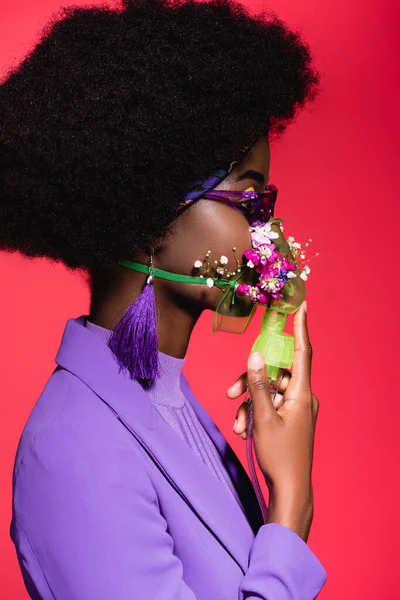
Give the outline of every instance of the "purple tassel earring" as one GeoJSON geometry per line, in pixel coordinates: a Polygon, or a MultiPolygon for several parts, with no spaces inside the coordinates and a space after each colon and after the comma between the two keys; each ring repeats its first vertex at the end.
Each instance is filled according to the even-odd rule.
{"type": "Polygon", "coordinates": [[[108,345],[115,355],[121,370],[125,368],[129,371],[131,379],[135,379],[148,388],[154,379],[160,377],[160,369],[158,353],[158,337],[156,317],[156,305],[153,284],[154,279],[153,270],[153,249],[151,249],[149,272],[145,285],[139,297],[128,306],[124,314],[117,324],[110,338],[108,345]]]}

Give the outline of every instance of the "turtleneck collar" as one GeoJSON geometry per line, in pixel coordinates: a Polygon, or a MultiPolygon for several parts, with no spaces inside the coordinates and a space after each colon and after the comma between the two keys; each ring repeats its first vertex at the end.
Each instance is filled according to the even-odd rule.
{"type": "MultiPolygon", "coordinates": [[[[168,405],[177,408],[181,408],[185,402],[185,398],[180,387],[180,380],[181,374],[186,358],[178,358],[171,356],[159,351],[160,374],[160,378],[155,380],[153,386],[146,390],[152,401],[157,404],[168,405]]],[[[107,344],[112,334],[112,330],[107,329],[90,322],[86,317],[86,328],[91,331],[107,344]]]]}

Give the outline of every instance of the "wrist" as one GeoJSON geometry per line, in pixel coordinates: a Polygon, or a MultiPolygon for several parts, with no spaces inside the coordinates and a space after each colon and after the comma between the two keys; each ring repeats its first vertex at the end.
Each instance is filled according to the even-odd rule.
{"type": "Polygon", "coordinates": [[[314,506],[312,488],[298,491],[292,489],[288,490],[282,490],[270,492],[267,517],[267,523],[278,523],[293,530],[300,537],[306,542],[307,541],[313,518],[314,512],[314,506]]]}

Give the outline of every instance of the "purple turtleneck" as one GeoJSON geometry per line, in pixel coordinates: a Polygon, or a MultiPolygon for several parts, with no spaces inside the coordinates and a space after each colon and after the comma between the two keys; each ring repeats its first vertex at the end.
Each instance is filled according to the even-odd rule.
{"type": "MultiPolygon", "coordinates": [[[[182,392],[180,386],[180,377],[186,358],[176,358],[159,351],[159,359],[161,370],[161,377],[155,380],[151,388],[146,390],[154,406],[159,414],[164,420],[188,445],[199,457],[234,497],[245,515],[245,511],[219,453],[202,425],[193,409],[182,392]]],[[[86,327],[106,343],[108,343],[112,331],[86,320],[86,327]]]]}

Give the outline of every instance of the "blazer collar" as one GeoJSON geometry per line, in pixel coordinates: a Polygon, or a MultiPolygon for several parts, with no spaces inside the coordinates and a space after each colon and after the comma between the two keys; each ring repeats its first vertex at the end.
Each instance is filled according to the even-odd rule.
{"type": "Polygon", "coordinates": [[[225,464],[247,513],[248,523],[236,501],[198,456],[188,448],[186,443],[168,426],[155,409],[147,393],[138,382],[131,380],[127,372],[120,371],[114,355],[108,346],[85,327],[86,315],[68,319],[55,360],[58,366],[70,372],[81,380],[113,411],[115,415],[138,441],[179,494],[231,555],[245,573],[248,567],[248,551],[259,528],[263,523],[263,518],[252,483],[237,456],[207,412],[195,397],[183,372],[181,376],[181,388],[204,428],[214,443],[225,464]],[[249,528],[249,522],[254,533],[249,528]]]}

